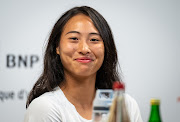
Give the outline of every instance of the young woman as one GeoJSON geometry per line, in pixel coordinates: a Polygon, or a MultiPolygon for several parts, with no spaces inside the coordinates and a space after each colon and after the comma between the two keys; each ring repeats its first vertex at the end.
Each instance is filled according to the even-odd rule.
{"type": "MultiPolygon", "coordinates": [[[[86,6],[82,6],[73,8],[64,13],[56,23],[53,28],[49,39],[45,54],[44,61],[44,69],[42,74],[35,84],[30,93],[27,102],[27,109],[24,122],[88,122],[92,121],[92,112],[93,102],[95,95],[96,89],[111,89],[114,81],[121,80],[118,74],[117,69],[117,54],[116,49],[111,31],[106,21],[97,11],[92,8],[86,6]]],[[[130,118],[132,122],[142,122],[138,106],[134,99],[127,95],[126,94],[126,99],[130,118]]]]}

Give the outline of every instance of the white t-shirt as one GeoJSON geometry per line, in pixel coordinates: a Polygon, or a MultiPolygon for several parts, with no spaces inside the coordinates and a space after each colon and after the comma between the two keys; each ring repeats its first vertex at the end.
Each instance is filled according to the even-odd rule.
{"type": "MultiPolygon", "coordinates": [[[[27,110],[25,115],[24,122],[92,122],[92,120],[88,120],[82,117],[77,111],[74,105],[68,101],[61,89],[58,86],[55,90],[55,91],[45,93],[32,101],[27,110]]],[[[132,122],[142,122],[141,116],[140,113],[139,108],[135,100],[130,96],[126,94],[125,97],[127,107],[131,121],[132,122]]]]}

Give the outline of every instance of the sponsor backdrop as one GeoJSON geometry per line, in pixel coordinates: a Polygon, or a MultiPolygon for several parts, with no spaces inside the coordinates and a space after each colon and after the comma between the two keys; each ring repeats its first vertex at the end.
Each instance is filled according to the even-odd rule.
{"type": "Polygon", "coordinates": [[[48,37],[53,25],[63,12],[74,6],[87,5],[92,7],[99,11],[105,18],[111,26],[114,36],[118,51],[119,60],[123,75],[124,82],[126,83],[128,93],[136,99],[140,108],[143,120],[147,121],[149,116],[150,108],[149,100],[153,97],[161,99],[161,114],[164,122],[180,122],[180,58],[180,13],[180,2],[175,0],[163,1],[158,0],[144,1],[136,1],[132,0],[124,1],[120,0],[116,1],[94,0],[57,0],[51,1],[47,0],[29,1],[21,1],[17,0],[13,1],[7,0],[8,1],[2,0],[0,2],[0,122],[22,122],[24,117],[26,100],[28,93],[41,73],[43,65],[43,55],[48,37]]]}

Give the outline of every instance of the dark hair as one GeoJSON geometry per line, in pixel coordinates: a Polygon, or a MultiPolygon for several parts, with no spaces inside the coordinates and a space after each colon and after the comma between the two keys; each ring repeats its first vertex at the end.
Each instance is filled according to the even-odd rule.
{"type": "Polygon", "coordinates": [[[97,11],[90,7],[86,6],[82,6],[80,7],[75,7],[69,10],[63,14],[55,24],[48,40],[48,44],[45,52],[44,61],[44,69],[42,74],[33,87],[28,97],[27,104],[26,102],[26,107],[28,107],[32,100],[38,97],[44,93],[50,91],[51,91],[61,83],[63,82],[64,78],[64,73],[63,66],[60,59],[59,55],[56,52],[56,47],[58,47],[60,39],[61,34],[65,25],[68,21],[70,19],[74,16],[78,14],[83,14],[91,18],[95,27],[96,27],[100,34],[100,35],[104,42],[105,51],[104,60],[102,65],[98,71],[97,73],[95,87],[99,89],[108,89],[112,88],[112,85],[114,81],[120,80],[117,69],[117,65],[118,61],[116,48],[114,42],[114,41],[111,30],[108,24],[101,14],[100,15],[97,11]]]}

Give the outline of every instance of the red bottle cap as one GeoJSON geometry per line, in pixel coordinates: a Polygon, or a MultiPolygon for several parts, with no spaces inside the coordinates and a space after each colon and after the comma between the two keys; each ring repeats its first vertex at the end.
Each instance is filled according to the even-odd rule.
{"type": "Polygon", "coordinates": [[[124,83],[117,81],[113,83],[113,89],[116,90],[125,90],[125,86],[124,83]]]}

